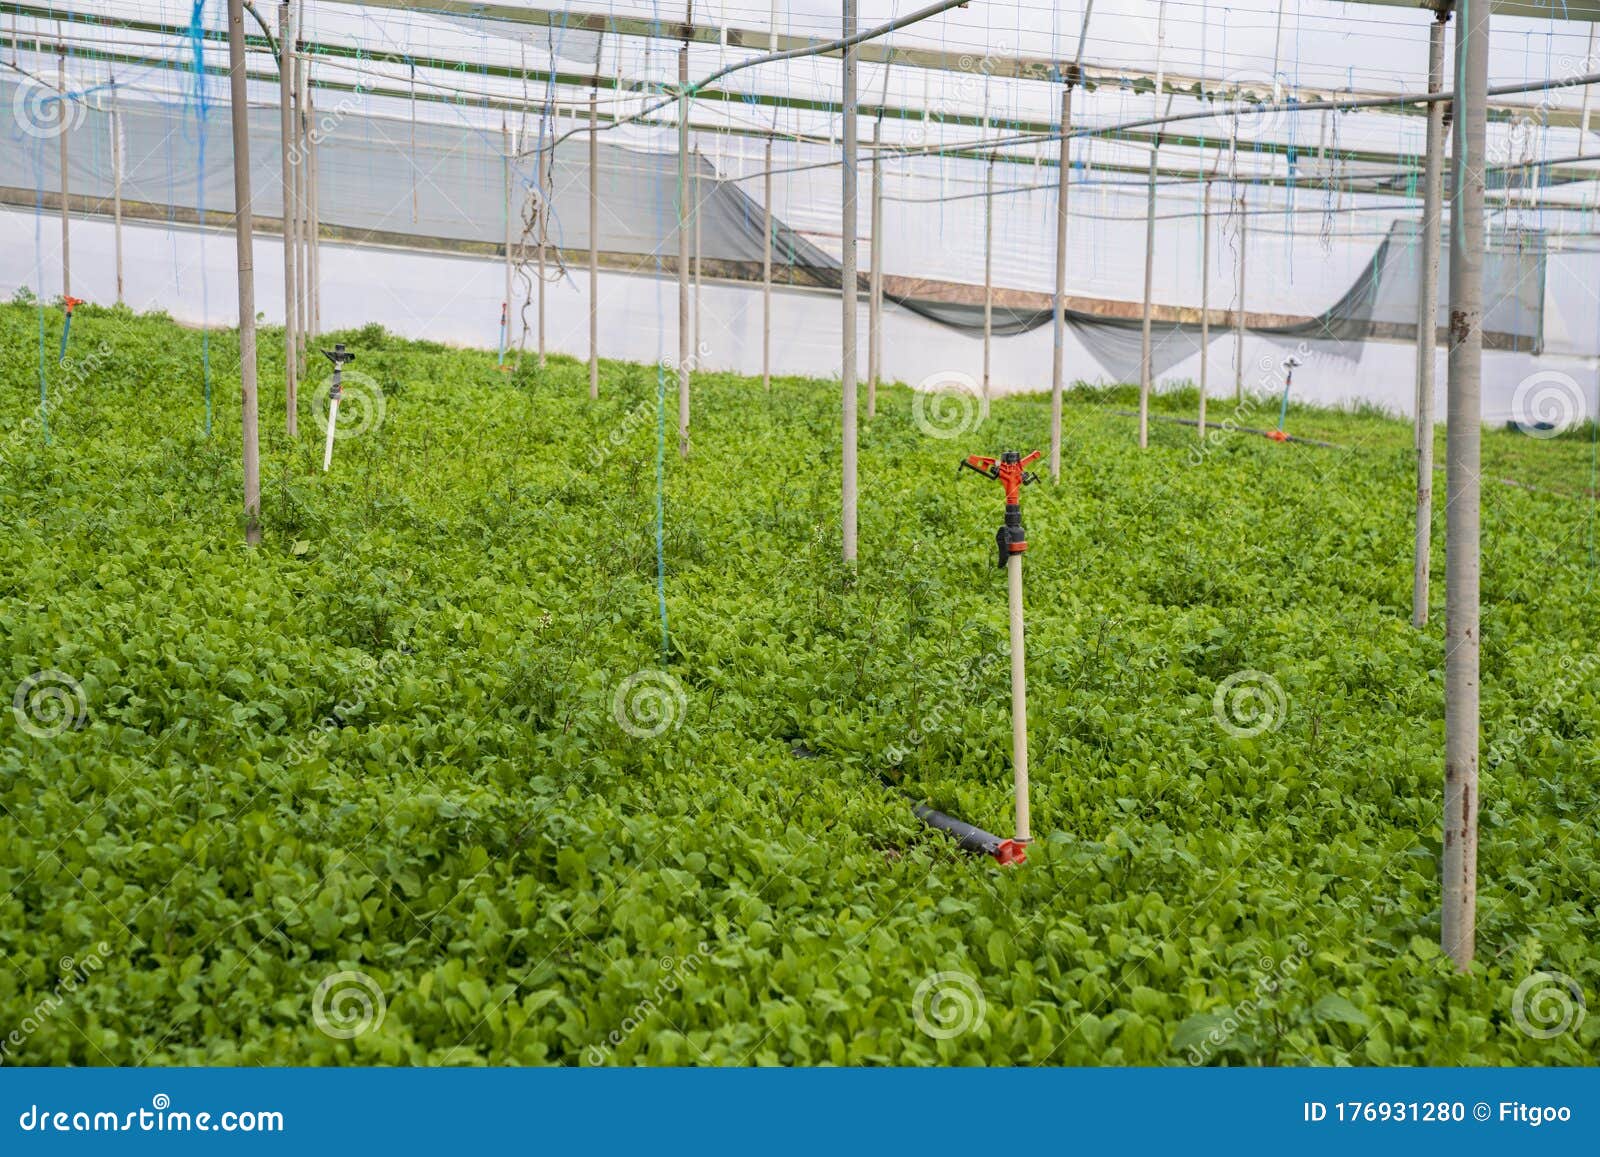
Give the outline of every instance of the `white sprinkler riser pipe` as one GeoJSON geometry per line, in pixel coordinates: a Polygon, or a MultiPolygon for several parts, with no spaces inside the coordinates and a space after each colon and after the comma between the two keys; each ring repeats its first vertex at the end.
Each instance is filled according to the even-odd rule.
{"type": "Polygon", "coordinates": [[[328,472],[331,466],[339,405],[339,398],[335,397],[330,400],[329,418],[325,443],[324,472],[328,472]]]}
{"type": "Polygon", "coordinates": [[[1024,843],[1031,840],[1027,730],[1025,662],[1022,581],[1022,553],[1013,553],[1007,563],[1009,595],[1015,811],[1016,841],[1024,843]]]}

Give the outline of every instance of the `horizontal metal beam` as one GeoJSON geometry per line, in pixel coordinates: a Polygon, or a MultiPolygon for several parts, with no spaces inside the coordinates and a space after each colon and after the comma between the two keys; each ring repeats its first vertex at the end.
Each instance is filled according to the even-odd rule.
{"type": "MultiPolygon", "coordinates": [[[[1576,22],[1600,22],[1600,0],[1490,0],[1490,12],[1493,16],[1562,20],[1576,22]]],[[[1344,3],[1418,9],[1436,12],[1452,6],[1451,0],[1340,0],[1344,3]]]]}

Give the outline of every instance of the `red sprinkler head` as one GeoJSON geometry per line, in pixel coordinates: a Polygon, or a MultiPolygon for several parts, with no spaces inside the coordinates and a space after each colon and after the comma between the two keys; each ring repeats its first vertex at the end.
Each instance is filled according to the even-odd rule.
{"type": "Polygon", "coordinates": [[[65,313],[70,316],[76,306],[86,303],[84,299],[80,299],[70,296],[64,296],[63,302],[65,313]]]}
{"type": "Polygon", "coordinates": [[[961,469],[969,469],[989,479],[1001,481],[1005,492],[1005,521],[997,534],[999,568],[1004,569],[1010,557],[1021,554],[1028,549],[1020,511],[1021,488],[1037,481],[1037,475],[1025,468],[1041,457],[1041,451],[1034,451],[1026,455],[1018,451],[1007,450],[998,458],[971,454],[958,465],[958,477],[961,469]]]}

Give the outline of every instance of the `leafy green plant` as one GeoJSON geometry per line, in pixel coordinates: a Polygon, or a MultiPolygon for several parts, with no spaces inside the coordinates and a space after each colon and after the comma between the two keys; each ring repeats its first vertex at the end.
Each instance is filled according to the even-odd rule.
{"type": "MultiPolygon", "coordinates": [[[[1197,455],[1193,429],[1158,421],[1141,456],[1117,392],[1076,391],[1068,408],[1062,485],[1029,488],[1027,586],[1035,844],[1019,870],[967,858],[911,817],[915,797],[1000,832],[1009,826],[1010,739],[1004,583],[992,563],[995,491],[954,481],[960,456],[1046,441],[1049,412],[1040,397],[996,399],[988,424],[955,442],[919,433],[906,390],[886,388],[862,434],[861,562],[854,576],[838,564],[836,384],[695,374],[694,457],[681,461],[655,368],[605,363],[599,403],[588,401],[586,367],[565,357],[503,375],[491,354],[408,342],[370,327],[342,334],[386,391],[382,424],[343,442],[326,476],[306,385],[298,441],[284,434],[281,347],[261,343],[264,544],[242,546],[237,408],[218,403],[209,440],[201,423],[200,335],[157,317],[83,307],[72,341],[113,351],[78,390],[56,390],[48,445],[35,426],[39,310],[23,299],[0,310],[0,633],[10,689],[47,670],[76,684],[75,724],[45,738],[26,701],[0,735],[0,1029],[18,1031],[0,1059],[31,1063],[1592,1064],[1600,1016],[1542,1038],[1518,1027],[1517,990],[1535,972],[1561,973],[1598,999],[1595,853],[1597,629],[1582,446],[1485,437],[1489,473],[1537,459],[1546,488],[1485,485],[1484,743],[1518,737],[1484,778],[1479,963],[1459,976],[1437,952],[1442,630],[1410,628],[1410,430],[1378,414],[1292,410],[1291,426],[1344,447],[1331,451],[1224,432],[1197,455]],[[1269,677],[1283,697],[1268,727],[1221,726],[1217,694],[1241,671],[1269,677]],[[958,1035],[929,1033],[918,994],[953,973],[981,997],[958,1035]],[[326,983],[355,975],[372,987],[357,1033],[329,1021],[326,983]],[[657,438],[664,439],[665,590],[656,590],[657,438]],[[657,716],[628,716],[618,691],[649,671],[657,716]]],[[[214,398],[236,398],[234,335],[210,334],[214,398]]]]}

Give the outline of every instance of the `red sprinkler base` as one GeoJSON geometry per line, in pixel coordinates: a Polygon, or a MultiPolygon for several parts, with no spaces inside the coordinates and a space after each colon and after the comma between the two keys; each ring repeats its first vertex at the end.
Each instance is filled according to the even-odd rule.
{"type": "Polygon", "coordinates": [[[914,809],[916,815],[930,826],[954,836],[962,849],[988,855],[1003,867],[1026,862],[1025,842],[1000,837],[924,805],[917,805],[914,809]]]}

